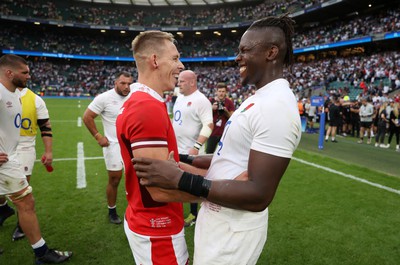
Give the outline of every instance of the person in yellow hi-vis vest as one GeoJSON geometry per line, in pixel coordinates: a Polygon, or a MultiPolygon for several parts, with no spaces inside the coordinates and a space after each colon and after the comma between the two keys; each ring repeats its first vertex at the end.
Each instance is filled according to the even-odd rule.
{"type": "MultiPolygon", "coordinates": [[[[43,99],[27,88],[17,88],[20,90],[20,94],[22,105],[22,119],[20,131],[20,138],[17,150],[18,158],[21,164],[21,168],[27,178],[29,183],[36,158],[36,151],[35,147],[36,143],[36,136],[39,129],[40,129],[45,151],[41,158],[42,163],[45,165],[48,171],[52,171],[51,165],[53,160],[52,147],[52,133],[48,110],[43,99]]],[[[13,241],[24,238],[25,235],[18,223],[14,231],[12,238],[13,241]]]]}

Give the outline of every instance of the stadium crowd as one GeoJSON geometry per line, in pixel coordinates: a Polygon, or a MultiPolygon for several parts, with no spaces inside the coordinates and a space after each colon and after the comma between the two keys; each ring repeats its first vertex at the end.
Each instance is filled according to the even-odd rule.
{"type": "MultiPolygon", "coordinates": [[[[299,98],[324,91],[350,89],[356,93],[351,95],[353,99],[360,93],[367,93],[374,90],[387,94],[400,88],[400,53],[394,52],[379,53],[368,56],[356,56],[341,58],[335,58],[295,63],[291,74],[287,73],[287,77],[291,84],[292,88],[299,98]]],[[[96,61],[83,61],[71,60],[66,63],[64,60],[46,60],[37,58],[31,63],[32,80],[31,87],[35,90],[41,90],[45,93],[56,94],[67,96],[76,95],[89,95],[93,96],[113,86],[112,76],[119,71],[133,72],[136,80],[136,72],[132,63],[96,61]]],[[[230,94],[237,104],[250,93],[252,93],[252,87],[241,87],[239,80],[239,72],[235,64],[229,66],[219,65],[221,66],[212,65],[208,66],[192,64],[187,64],[186,68],[191,69],[198,74],[199,89],[209,97],[213,97],[214,89],[219,82],[225,82],[228,86],[230,94]]]]}
{"type": "MultiPolygon", "coordinates": [[[[61,33],[53,28],[45,27],[31,26],[32,30],[26,31],[26,25],[6,23],[0,26],[2,33],[0,37],[1,48],[5,49],[28,50],[57,53],[88,55],[115,56],[131,57],[130,43],[133,37],[129,34],[119,35],[115,34],[111,36],[104,34],[99,34],[98,31],[91,31],[87,34],[78,35],[72,31],[64,31],[61,33]],[[43,38],[50,41],[42,42],[43,38]]],[[[358,16],[346,21],[341,20],[325,25],[318,26],[314,28],[299,28],[294,36],[293,44],[295,48],[331,43],[363,36],[368,36],[381,33],[400,31],[400,7],[393,9],[389,9],[373,15],[358,16]]],[[[203,37],[187,38],[178,36],[180,48],[183,57],[226,56],[234,56],[238,46],[239,38],[234,34],[230,33],[223,36],[203,37]]]]}
{"type": "Polygon", "coordinates": [[[274,1],[262,1],[256,4],[250,2],[240,6],[232,5],[229,7],[220,6],[206,7],[191,7],[190,9],[183,7],[172,7],[151,8],[132,6],[129,10],[124,6],[113,6],[109,5],[97,6],[90,6],[77,2],[42,1],[24,0],[5,0],[0,6],[0,13],[4,15],[29,17],[99,25],[133,26],[138,25],[149,27],[168,26],[195,26],[217,24],[224,24],[236,22],[251,21],[258,19],[267,15],[276,15],[288,11],[295,12],[309,8],[328,1],[329,0],[296,0],[274,1]]]}

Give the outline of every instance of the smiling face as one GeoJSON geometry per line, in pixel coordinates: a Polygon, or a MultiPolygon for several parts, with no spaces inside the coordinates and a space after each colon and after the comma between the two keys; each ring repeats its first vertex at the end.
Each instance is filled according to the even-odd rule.
{"type": "Polygon", "coordinates": [[[156,55],[156,59],[158,71],[158,77],[161,86],[162,84],[163,91],[173,90],[177,83],[180,72],[185,68],[180,60],[180,55],[176,47],[172,42],[165,40],[165,44],[163,49],[161,53],[156,55]]]}
{"type": "Polygon", "coordinates": [[[254,84],[258,87],[258,85],[261,81],[265,72],[266,64],[265,52],[266,50],[264,43],[262,39],[263,35],[261,31],[255,30],[251,30],[245,32],[242,37],[239,46],[239,52],[237,56],[235,61],[239,64],[240,70],[241,81],[242,85],[254,84]]]}

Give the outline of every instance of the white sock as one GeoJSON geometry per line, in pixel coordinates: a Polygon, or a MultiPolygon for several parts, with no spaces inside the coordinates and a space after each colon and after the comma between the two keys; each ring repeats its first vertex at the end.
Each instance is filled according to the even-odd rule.
{"type": "Polygon", "coordinates": [[[31,245],[33,249],[36,249],[42,247],[44,244],[45,246],[45,241],[42,237],[39,241],[32,245],[31,245]]]}

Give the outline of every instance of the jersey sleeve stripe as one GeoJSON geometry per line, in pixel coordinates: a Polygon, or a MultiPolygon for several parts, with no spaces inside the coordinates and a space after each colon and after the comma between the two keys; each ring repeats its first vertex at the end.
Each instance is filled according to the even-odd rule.
{"type": "Polygon", "coordinates": [[[134,149],[148,147],[164,147],[168,146],[168,145],[167,141],[159,140],[154,140],[152,141],[143,141],[131,143],[131,148],[134,149]]]}

